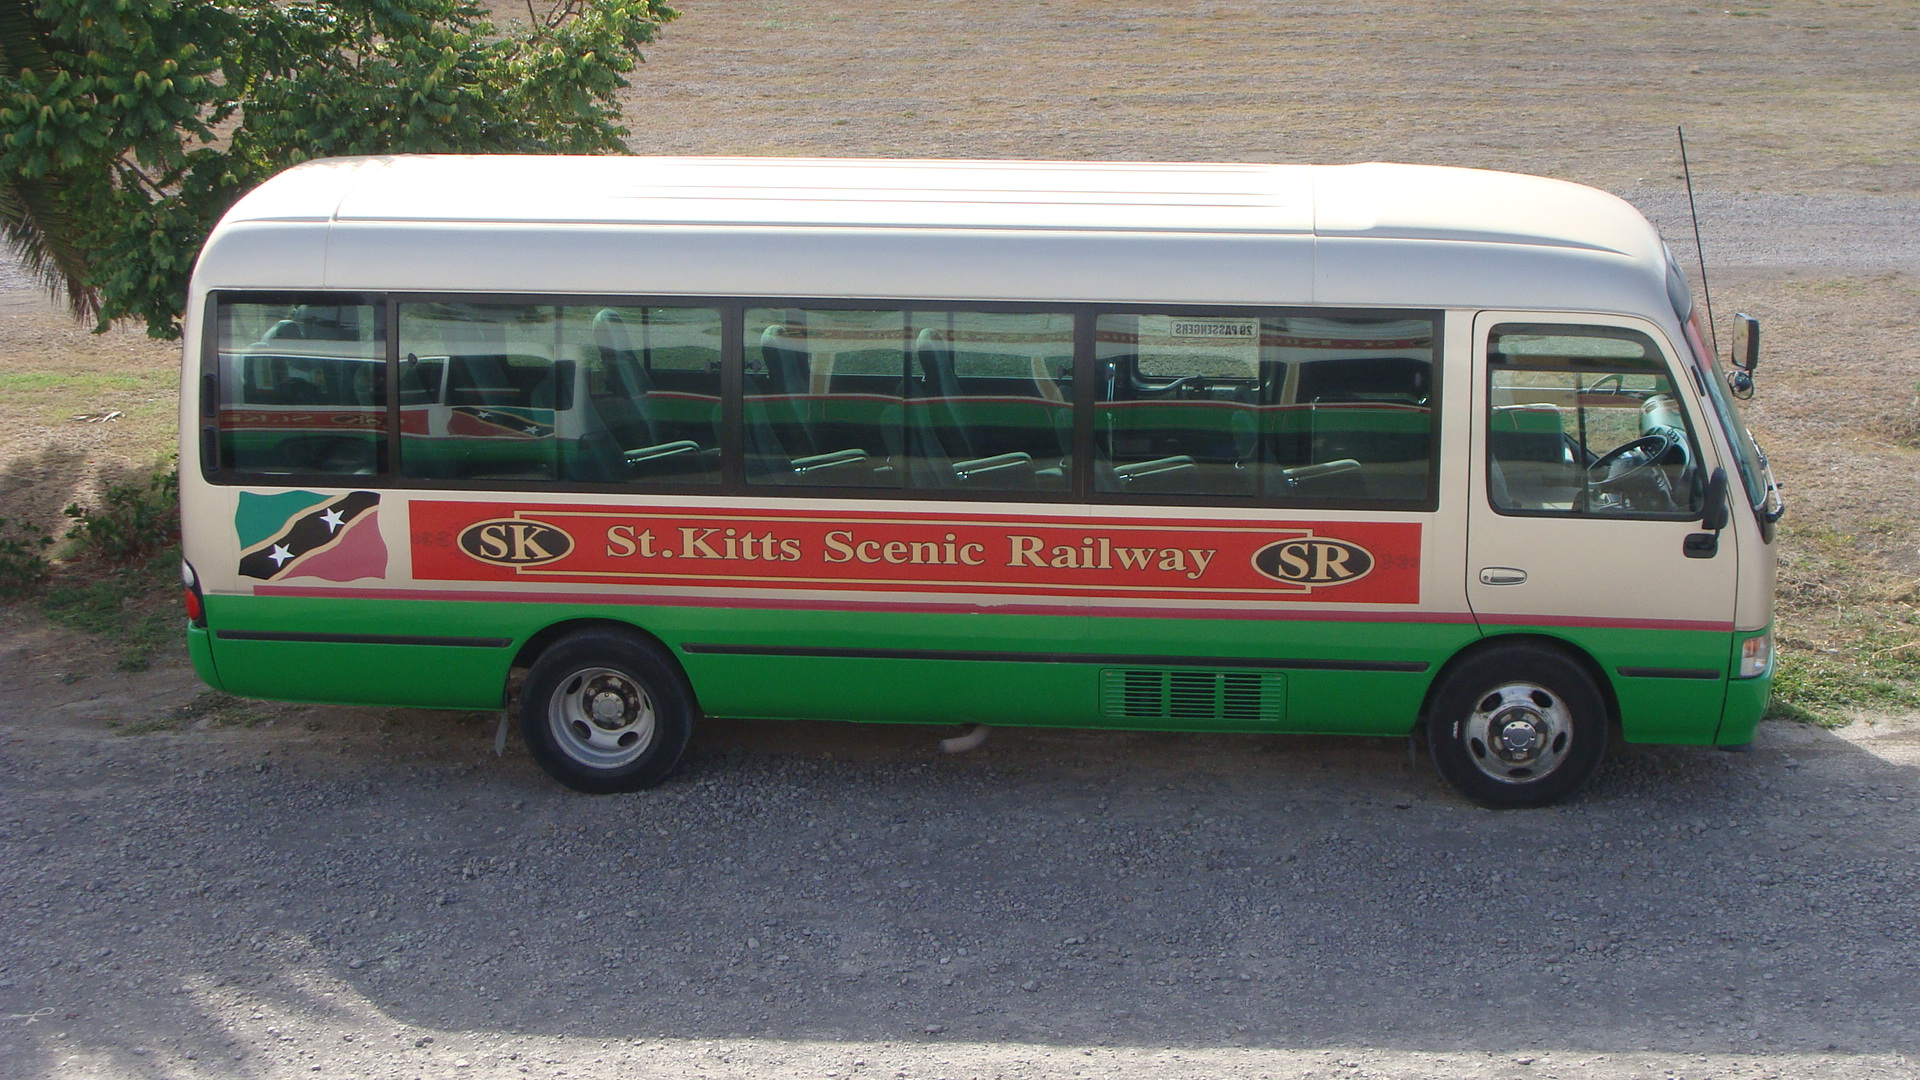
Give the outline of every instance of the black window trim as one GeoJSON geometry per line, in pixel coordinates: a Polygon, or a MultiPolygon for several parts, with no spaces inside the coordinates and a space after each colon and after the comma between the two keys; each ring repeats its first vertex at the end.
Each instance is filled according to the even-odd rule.
{"type": "MultiPolygon", "coordinates": [[[[203,455],[202,470],[206,481],[223,486],[311,486],[406,491],[478,492],[823,499],[858,501],[1056,504],[1227,508],[1252,510],[1433,513],[1439,503],[1448,320],[1454,317],[1442,308],[973,300],[903,298],[581,293],[479,293],[448,291],[286,289],[211,289],[207,296],[201,343],[202,394],[213,389],[217,409],[220,306],[235,303],[313,303],[316,296],[335,303],[384,304],[388,442],[386,468],[375,474],[240,471],[203,455]],[[1172,315],[1205,318],[1299,316],[1333,319],[1426,320],[1433,325],[1427,494],[1422,500],[1246,497],[1094,491],[1090,468],[1077,466],[1094,458],[1095,319],[1108,314],[1172,315]],[[744,319],[747,309],[767,307],[862,311],[884,310],[1070,314],[1074,316],[1073,404],[1074,412],[1072,487],[1064,492],[746,484],[744,477],[743,387],[744,319]],[[721,483],[621,485],[570,481],[463,480],[399,476],[398,324],[402,305],[421,303],[478,303],[514,305],[711,308],[721,315],[721,483]]],[[[217,418],[203,412],[203,445],[212,444],[217,418]]]]}

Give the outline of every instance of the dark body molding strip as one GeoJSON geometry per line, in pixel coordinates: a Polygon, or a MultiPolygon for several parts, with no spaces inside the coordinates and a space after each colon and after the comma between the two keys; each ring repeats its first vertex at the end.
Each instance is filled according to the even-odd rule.
{"type": "Polygon", "coordinates": [[[214,635],[221,640],[313,643],[375,645],[443,646],[487,648],[506,648],[512,644],[511,638],[429,636],[327,633],[232,630],[217,630],[214,635]]]}
{"type": "Polygon", "coordinates": [[[829,658],[1097,664],[1130,667],[1171,667],[1400,672],[1417,673],[1429,670],[1429,663],[1416,661],[1380,661],[1098,654],[952,650],[923,650],[683,643],[681,649],[688,654],[829,658]]]}
{"type": "Polygon", "coordinates": [[[1621,676],[1633,678],[1657,678],[1707,680],[1717,680],[1723,677],[1724,673],[1714,669],[1694,668],[1628,667],[1621,667],[1616,670],[1621,676]]]}

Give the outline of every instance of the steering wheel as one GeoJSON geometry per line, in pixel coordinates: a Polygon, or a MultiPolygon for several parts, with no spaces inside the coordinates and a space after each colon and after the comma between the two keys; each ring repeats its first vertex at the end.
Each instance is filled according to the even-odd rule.
{"type": "Polygon", "coordinates": [[[1679,442],[1672,435],[1658,431],[1631,440],[1605,453],[1588,466],[1588,485],[1595,490],[1607,490],[1619,488],[1650,471],[1679,442]]]}
{"type": "Polygon", "coordinates": [[[1675,447],[1681,447],[1684,456],[1684,442],[1676,434],[1657,429],[1608,451],[1587,467],[1587,484],[1591,498],[1588,504],[1591,509],[1634,510],[1664,512],[1678,509],[1669,477],[1658,465],[1675,447]]]}

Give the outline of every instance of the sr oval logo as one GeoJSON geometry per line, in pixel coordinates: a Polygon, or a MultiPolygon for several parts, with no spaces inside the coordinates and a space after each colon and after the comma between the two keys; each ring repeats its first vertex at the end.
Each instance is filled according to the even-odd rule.
{"type": "Polygon", "coordinates": [[[570,535],[557,527],[542,522],[513,519],[493,519],[475,523],[465,528],[458,536],[458,546],[470,557],[488,564],[515,567],[543,565],[562,558],[573,550],[574,542],[570,535]]]}
{"type": "Polygon", "coordinates": [[[1252,556],[1253,568],[1267,577],[1290,584],[1315,587],[1345,584],[1365,576],[1374,568],[1375,560],[1368,550],[1350,542],[1320,537],[1301,537],[1268,544],[1252,556]]]}

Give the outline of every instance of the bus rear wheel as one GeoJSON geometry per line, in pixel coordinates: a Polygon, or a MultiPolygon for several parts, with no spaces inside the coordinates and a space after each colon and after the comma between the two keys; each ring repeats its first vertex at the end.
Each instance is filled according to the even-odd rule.
{"type": "Polygon", "coordinates": [[[1516,645],[1483,653],[1469,659],[1450,672],[1435,693],[1427,720],[1427,736],[1434,763],[1443,777],[1469,799],[1489,808],[1542,807],[1565,799],[1583,786],[1598,768],[1610,731],[1604,699],[1586,670],[1564,654],[1541,646],[1516,645]]]}
{"type": "Polygon", "coordinates": [[[678,666],[655,646],[620,632],[592,629],[565,637],[544,651],[531,667],[520,691],[519,718],[523,739],[536,762],[561,784],[578,791],[595,794],[643,790],[661,783],[677,765],[690,738],[695,711],[693,696],[678,666]]]}

